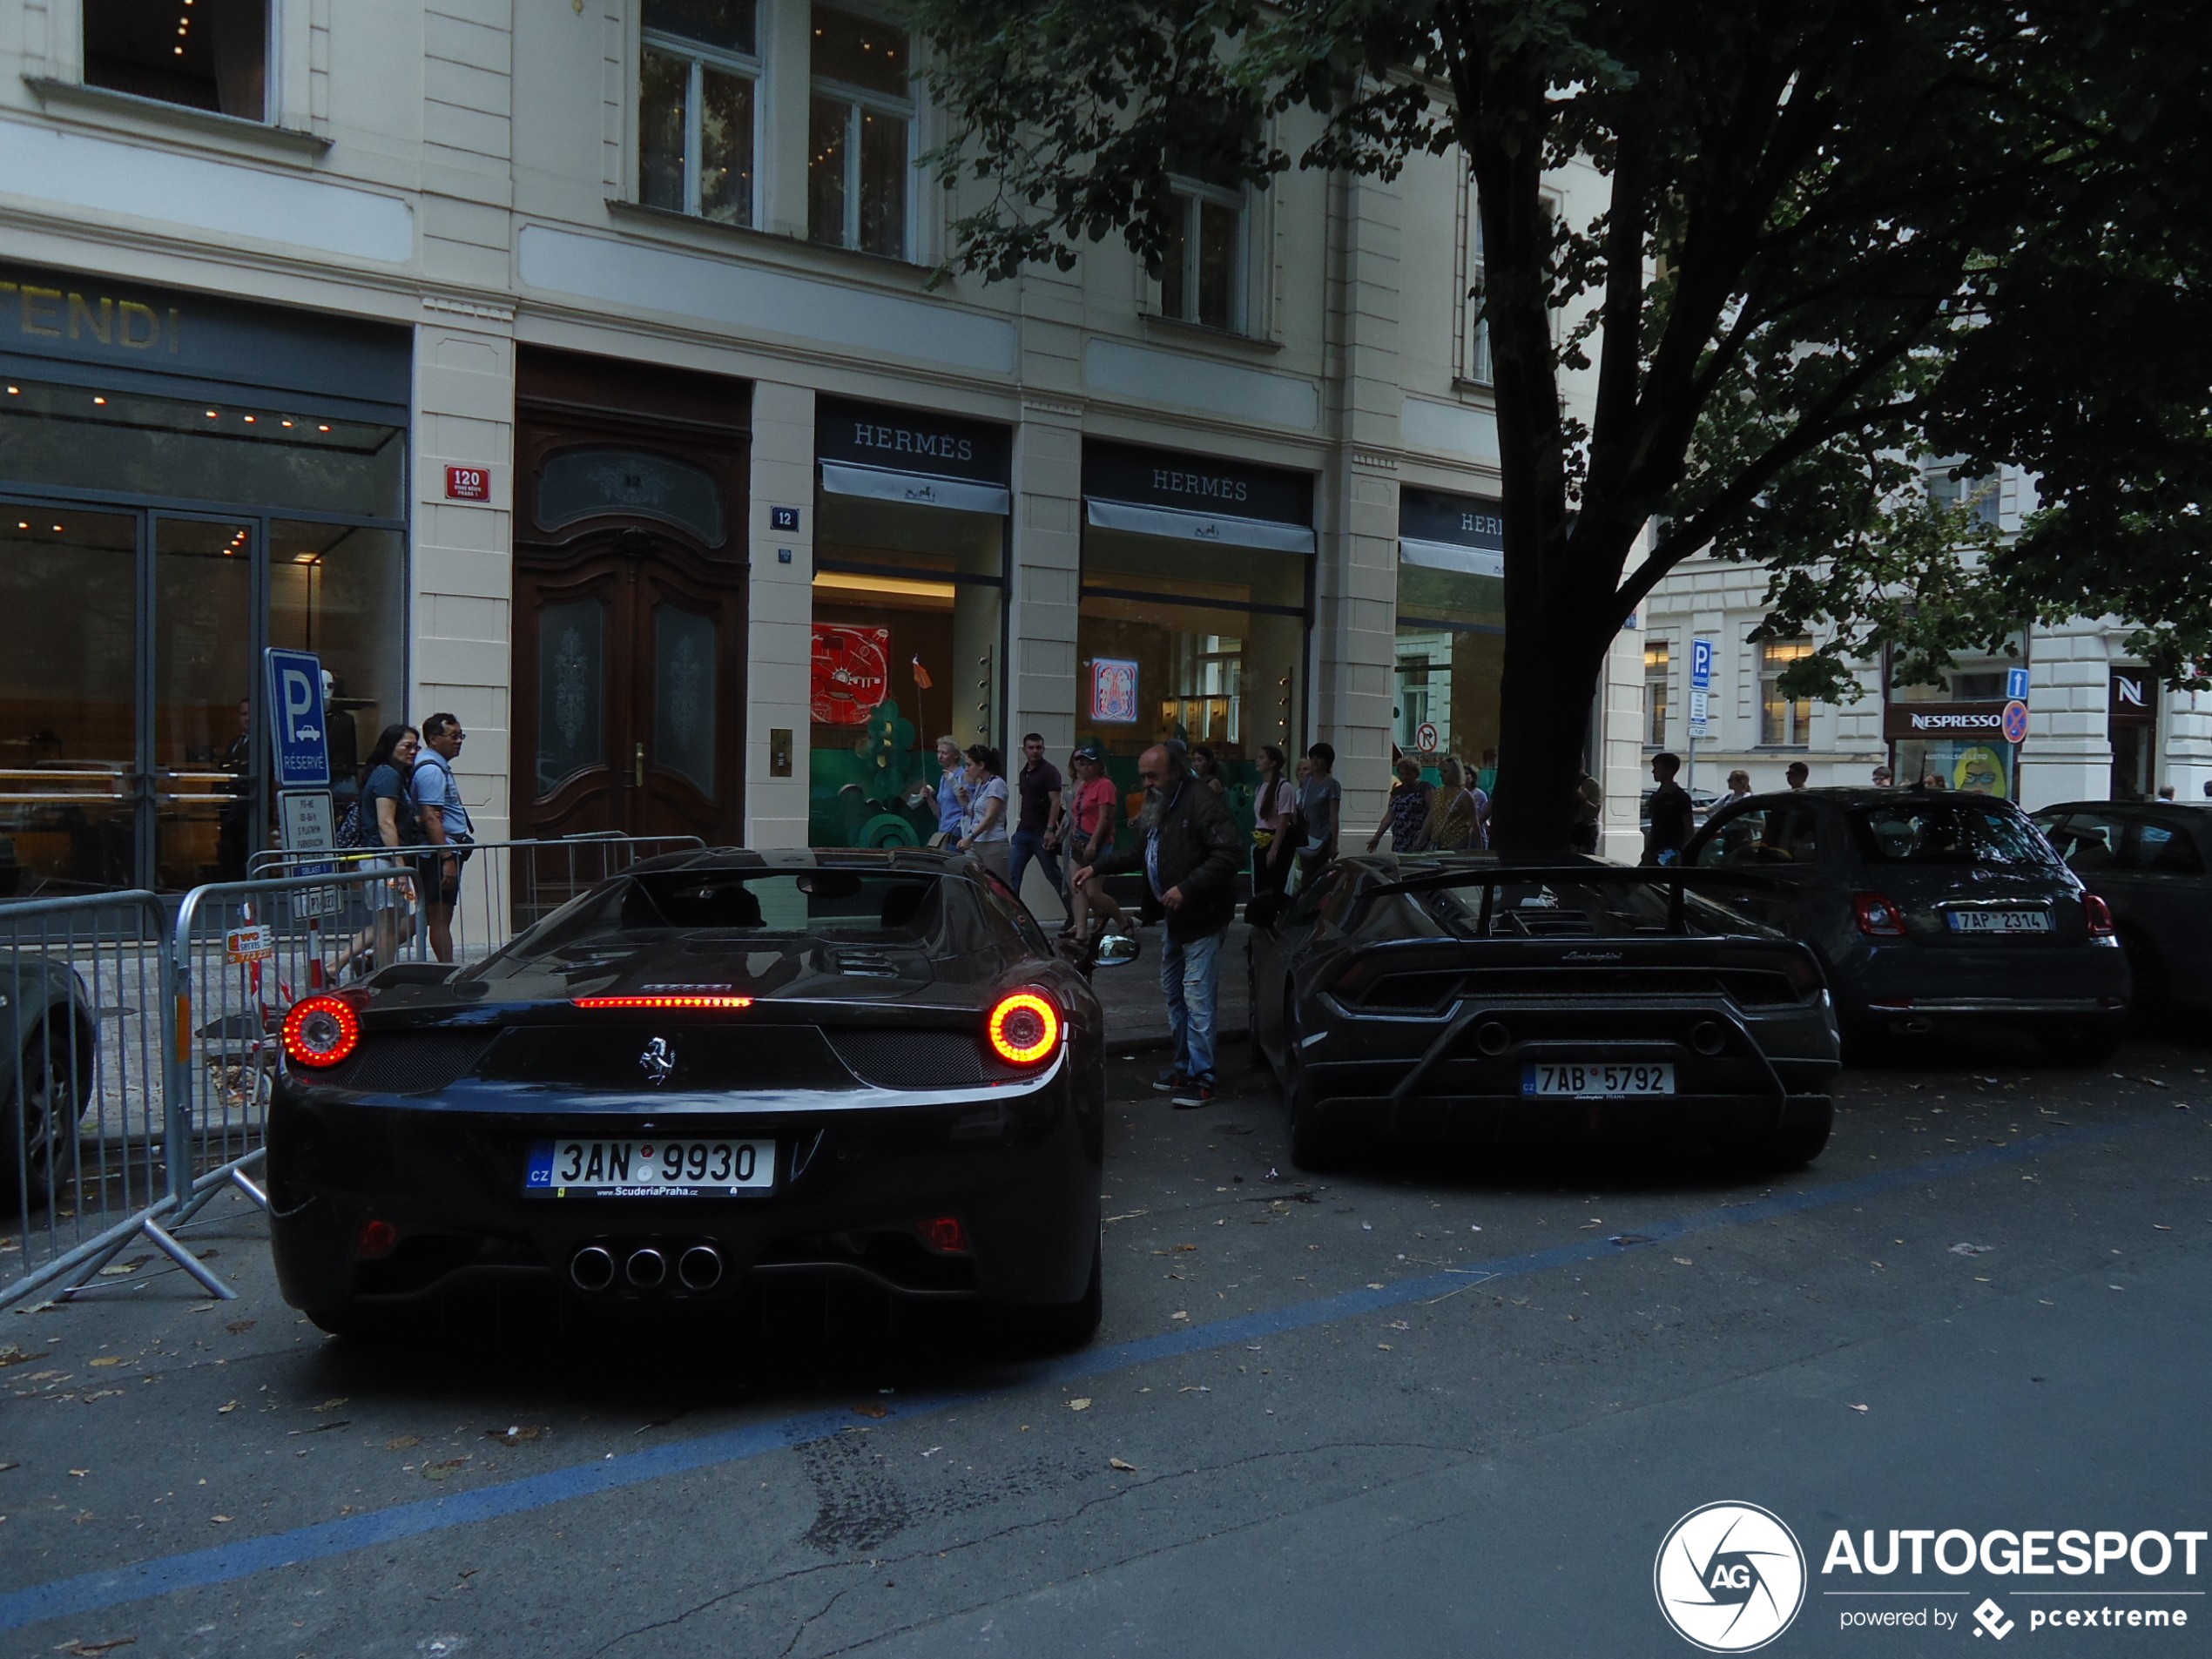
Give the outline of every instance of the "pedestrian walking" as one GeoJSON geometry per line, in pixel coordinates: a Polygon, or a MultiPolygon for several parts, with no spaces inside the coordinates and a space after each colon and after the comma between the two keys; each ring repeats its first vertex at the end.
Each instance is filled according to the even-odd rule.
{"type": "Polygon", "coordinates": [[[1190,768],[1193,777],[1217,795],[1225,795],[1227,786],[1213,751],[1207,745],[1197,745],[1190,750],[1190,768]]]}
{"type": "Polygon", "coordinates": [[[1307,773],[1299,791],[1298,811],[1304,840],[1299,850],[1302,884],[1312,880],[1339,854],[1342,786],[1332,772],[1335,750],[1325,741],[1310,745],[1306,754],[1307,773]]]}
{"type": "Polygon", "coordinates": [[[1436,789],[1423,780],[1420,761],[1411,756],[1401,755],[1397,763],[1398,782],[1393,786],[1381,822],[1367,843],[1367,850],[1374,852],[1386,832],[1391,836],[1393,853],[1407,854],[1427,850],[1431,844],[1427,832],[1431,803],[1436,789]]]}
{"type": "Polygon", "coordinates": [[[1241,856],[1238,832],[1224,800],[1193,779],[1179,758],[1163,745],[1146,749],[1138,763],[1146,797],[1135,846],[1111,851],[1075,876],[1079,883],[1101,875],[1142,868],[1164,913],[1166,941],[1161,957],[1160,981],[1175,1046],[1172,1063],[1157,1077],[1155,1087],[1171,1093],[1177,1109],[1193,1109],[1211,1103],[1215,1094],[1216,1013],[1223,934],[1234,913],[1234,877],[1241,856]]]}
{"type": "Polygon", "coordinates": [[[1574,850],[1594,856],[1598,851],[1604,799],[1602,786],[1585,769],[1579,774],[1570,825],[1570,845],[1574,850]]]}
{"type": "Polygon", "coordinates": [[[1009,882],[1018,897],[1028,867],[1033,860],[1040,863],[1055,892],[1067,902],[1067,888],[1056,851],[1065,817],[1062,799],[1064,781],[1057,767],[1045,758],[1045,742],[1042,735],[1032,732],[1022,739],[1023,764],[1015,779],[1019,814],[1011,835],[1009,882]]]}
{"type": "Polygon", "coordinates": [[[949,735],[938,738],[934,753],[941,772],[934,792],[939,828],[929,842],[932,846],[952,847],[961,836],[968,803],[965,775],[967,761],[960,745],[949,735]]]}
{"type": "Polygon", "coordinates": [[[1871,779],[1873,787],[1885,789],[1894,787],[1894,773],[1890,766],[1878,765],[1872,769],[1871,779]]]}
{"type": "Polygon", "coordinates": [[[1007,815],[1008,793],[999,750],[981,743],[968,746],[964,781],[967,805],[957,847],[973,854],[1012,889],[1007,815]]]}
{"type": "Polygon", "coordinates": [[[436,960],[450,964],[455,959],[451,925],[458,906],[461,873],[474,840],[472,822],[450,764],[459,756],[467,735],[455,714],[442,711],[427,718],[421,727],[421,747],[408,790],[421,826],[426,844],[437,850],[421,860],[421,898],[426,933],[436,960]]]}
{"type": "Polygon", "coordinates": [[[1466,787],[1465,769],[1456,758],[1447,754],[1439,759],[1440,784],[1433,792],[1423,833],[1423,840],[1438,851],[1464,851],[1480,844],[1476,839],[1480,826],[1473,793],[1466,787]]]}
{"type": "Polygon", "coordinates": [[[1809,766],[1804,761],[1793,761],[1785,770],[1785,779],[1789,788],[1792,791],[1803,791],[1808,785],[1810,774],[1809,766]]]}
{"type": "Polygon", "coordinates": [[[1498,770],[1498,751],[1494,748],[1487,748],[1481,752],[1480,765],[1477,770],[1474,786],[1487,798],[1494,799],[1498,770]]]}
{"type": "MultiPolygon", "coordinates": [[[[1725,805],[1750,795],[1752,792],[1750,779],[1747,770],[1735,769],[1727,775],[1727,800],[1721,804],[1725,805]]],[[[1878,785],[1881,779],[1878,772],[1878,785]]]]}
{"type": "Polygon", "coordinates": [[[1255,794],[1251,880],[1252,894],[1244,919],[1254,927],[1271,927],[1280,908],[1298,838],[1296,785],[1285,775],[1286,759],[1282,748],[1268,744],[1260,750],[1258,763],[1260,782],[1255,794]]]}
{"type": "Polygon", "coordinates": [[[1642,862],[1646,865],[1673,865],[1694,833],[1694,811],[1689,795],[1674,781],[1683,765],[1679,757],[1669,752],[1654,755],[1650,769],[1658,786],[1649,803],[1649,824],[1642,862]]]}
{"type": "Polygon", "coordinates": [[[384,728],[363,764],[359,805],[367,845],[391,851],[352,867],[388,873],[388,878],[363,884],[370,914],[370,926],[354,939],[333,966],[335,972],[351,968],[357,977],[393,964],[400,948],[412,934],[416,894],[408,870],[413,860],[399,857],[400,849],[421,846],[424,834],[411,800],[409,781],[421,745],[417,729],[399,722],[384,728]]]}
{"type": "Polygon", "coordinates": [[[1066,932],[1079,941],[1087,939],[1089,922],[1096,916],[1127,926],[1128,914],[1111,898],[1099,877],[1082,883],[1074,880],[1072,871],[1093,866],[1112,846],[1119,814],[1118,792],[1106,772],[1104,758],[1097,748],[1087,745],[1075,751],[1069,760],[1075,785],[1069,804],[1070,888],[1069,921],[1066,932]]]}

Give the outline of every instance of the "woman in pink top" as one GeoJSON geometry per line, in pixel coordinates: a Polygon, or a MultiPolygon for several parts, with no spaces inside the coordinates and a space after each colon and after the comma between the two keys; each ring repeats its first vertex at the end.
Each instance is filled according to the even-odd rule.
{"type": "Polygon", "coordinates": [[[1253,860],[1251,874],[1252,897],[1245,918],[1255,926],[1267,926],[1281,904],[1297,839],[1297,786],[1285,776],[1285,757],[1281,748],[1270,745],[1261,747],[1258,765],[1260,780],[1254,795],[1253,860]]]}
{"type": "MultiPolygon", "coordinates": [[[[1075,868],[1089,868],[1112,843],[1118,810],[1118,792],[1106,772],[1103,754],[1089,745],[1075,751],[1069,767],[1076,782],[1068,806],[1069,857],[1075,868]]],[[[1095,876],[1073,892],[1068,930],[1077,939],[1087,938],[1089,921],[1094,913],[1126,925],[1127,913],[1106,893],[1102,880],[1095,876]]]]}

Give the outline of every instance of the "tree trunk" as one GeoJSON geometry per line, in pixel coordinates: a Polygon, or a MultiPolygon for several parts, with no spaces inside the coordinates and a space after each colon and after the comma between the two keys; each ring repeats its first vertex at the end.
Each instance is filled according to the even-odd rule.
{"type": "MultiPolygon", "coordinates": [[[[1609,637],[1592,642],[1588,615],[1565,604],[1541,608],[1518,626],[1509,607],[1504,664],[1498,792],[1492,843],[1501,850],[1519,853],[1565,853],[1569,847],[1579,781],[1584,769],[1594,701],[1600,687],[1609,637]]],[[[1602,772],[1602,762],[1595,753],[1588,758],[1591,772],[1602,772]]]]}

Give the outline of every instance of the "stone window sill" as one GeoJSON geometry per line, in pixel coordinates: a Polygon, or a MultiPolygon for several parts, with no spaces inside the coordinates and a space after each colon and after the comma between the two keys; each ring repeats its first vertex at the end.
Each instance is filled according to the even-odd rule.
{"type": "Polygon", "coordinates": [[[698,248],[717,245],[775,252],[787,258],[822,257],[860,273],[906,283],[927,283],[934,268],[906,260],[826,245],[779,232],[730,225],[618,198],[605,198],[604,204],[611,218],[664,241],[698,248]]]}
{"type": "Polygon", "coordinates": [[[1257,354],[1272,354],[1284,349],[1281,341],[1206,324],[1191,322],[1153,312],[1142,313],[1142,320],[1148,334],[1163,334],[1180,342],[1195,343],[1257,354]]]}
{"type": "Polygon", "coordinates": [[[319,134],[51,78],[24,77],[25,83],[47,114],[116,134],[190,144],[230,155],[283,161],[300,165],[310,165],[331,147],[331,140],[319,134]]]}

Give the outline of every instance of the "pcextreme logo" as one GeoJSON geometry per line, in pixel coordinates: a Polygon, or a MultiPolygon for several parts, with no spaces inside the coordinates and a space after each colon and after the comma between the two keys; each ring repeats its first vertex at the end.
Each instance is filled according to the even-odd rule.
{"type": "Polygon", "coordinates": [[[1753,1504],[1724,1501],[1705,1505],[1677,1520],[1659,1547],[1654,1571],[1655,1593],[1663,1615],[1677,1633],[1696,1647],[1713,1653],[1746,1653],[1765,1646],[1787,1630],[1804,1601],[1807,1576],[1805,1558],[1792,1532],[1777,1515],[1753,1504]]]}

